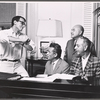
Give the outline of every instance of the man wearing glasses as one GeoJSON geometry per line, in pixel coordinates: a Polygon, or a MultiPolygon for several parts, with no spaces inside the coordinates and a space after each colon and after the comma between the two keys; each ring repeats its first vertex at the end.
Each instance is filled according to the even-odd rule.
{"type": "Polygon", "coordinates": [[[36,47],[33,41],[31,39],[30,40],[28,36],[22,33],[21,32],[26,25],[26,21],[25,18],[24,18],[21,16],[16,16],[12,18],[12,27],[9,29],[7,29],[0,31],[0,72],[12,73],[16,73],[22,76],[23,77],[27,77],[29,76],[27,72],[23,66],[22,65],[20,61],[20,60],[22,57],[23,48],[24,46],[27,50],[32,51],[34,52],[36,47]]]}

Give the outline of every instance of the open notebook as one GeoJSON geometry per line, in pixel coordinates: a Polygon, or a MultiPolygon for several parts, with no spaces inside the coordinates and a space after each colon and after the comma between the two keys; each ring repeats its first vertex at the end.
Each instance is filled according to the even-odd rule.
{"type": "Polygon", "coordinates": [[[75,75],[63,74],[54,74],[50,76],[48,76],[44,75],[44,78],[41,74],[39,77],[39,75],[36,77],[28,77],[30,78],[26,77],[25,79],[25,77],[19,80],[22,80],[32,81],[45,82],[52,82],[57,79],[61,79],[72,80],[74,76],[75,78],[76,76],[75,75]],[[40,76],[41,76],[41,77],[40,78],[40,76]]]}

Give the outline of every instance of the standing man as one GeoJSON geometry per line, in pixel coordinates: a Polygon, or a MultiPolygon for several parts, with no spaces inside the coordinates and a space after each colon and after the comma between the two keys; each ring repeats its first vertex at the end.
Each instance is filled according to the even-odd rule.
{"type": "MultiPolygon", "coordinates": [[[[77,40],[80,36],[83,36],[84,30],[83,26],[79,25],[75,25],[71,30],[71,37],[72,39],[68,41],[66,46],[65,51],[64,59],[67,63],[68,61],[69,66],[70,64],[71,66],[72,58],[77,56],[77,55],[74,51],[74,47],[77,40]]],[[[91,51],[91,53],[96,56],[96,53],[95,48],[93,43],[91,41],[91,47],[90,45],[91,51]]]]}
{"type": "Polygon", "coordinates": [[[70,70],[69,74],[78,75],[76,76],[81,76],[82,79],[84,79],[88,80],[88,77],[97,77],[99,76],[100,78],[100,59],[95,56],[91,53],[90,47],[91,43],[89,39],[85,37],[81,36],[83,37],[79,37],[76,43],[75,50],[77,54],[78,56],[79,54],[79,56],[73,59],[72,62],[72,66],[70,66],[70,70]]]}
{"type": "Polygon", "coordinates": [[[20,61],[20,60],[22,56],[23,48],[24,46],[27,50],[32,51],[34,51],[35,47],[35,46],[34,42],[30,39],[29,38],[28,36],[22,33],[21,32],[26,25],[26,21],[25,18],[24,18],[21,16],[16,16],[12,18],[12,27],[9,29],[4,30],[0,31],[0,72],[15,73],[16,73],[22,76],[22,77],[26,77],[29,76],[27,72],[22,65],[20,61]]]}
{"type": "Polygon", "coordinates": [[[50,75],[58,73],[60,74],[65,73],[67,73],[69,69],[69,67],[68,63],[63,60],[59,57],[61,57],[61,51],[62,53],[61,46],[59,44],[55,43],[51,43],[49,47],[48,54],[47,52],[48,60],[45,66],[45,70],[44,74],[50,75]]]}

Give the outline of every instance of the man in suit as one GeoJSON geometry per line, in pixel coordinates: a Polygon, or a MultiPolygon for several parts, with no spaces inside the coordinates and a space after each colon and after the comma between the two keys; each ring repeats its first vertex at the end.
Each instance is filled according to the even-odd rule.
{"type": "Polygon", "coordinates": [[[59,57],[61,57],[61,51],[62,53],[61,46],[59,44],[55,43],[51,43],[49,47],[49,49],[47,53],[48,59],[47,64],[46,62],[44,74],[50,75],[58,73],[62,74],[60,73],[67,73],[69,69],[69,67],[68,63],[63,60],[59,57]]]}
{"type": "MultiPolygon", "coordinates": [[[[65,51],[64,59],[67,63],[68,61],[69,66],[70,64],[71,66],[72,58],[77,56],[77,55],[74,51],[74,49],[75,43],[80,36],[83,36],[84,30],[83,26],[79,25],[75,25],[71,30],[71,37],[72,39],[68,41],[66,46],[65,51]]],[[[95,48],[93,43],[91,41],[91,47],[90,45],[91,51],[91,53],[96,56],[96,53],[95,48]]]]}
{"type": "Polygon", "coordinates": [[[91,43],[89,39],[85,37],[81,36],[83,37],[80,37],[78,38],[76,43],[75,50],[76,54],[78,55],[80,56],[78,56],[72,60],[72,66],[70,66],[70,69],[69,74],[73,74],[76,75],[81,76],[82,79],[86,79],[87,81],[88,77],[95,77],[100,76],[100,59],[92,54],[90,48],[91,43]]]}

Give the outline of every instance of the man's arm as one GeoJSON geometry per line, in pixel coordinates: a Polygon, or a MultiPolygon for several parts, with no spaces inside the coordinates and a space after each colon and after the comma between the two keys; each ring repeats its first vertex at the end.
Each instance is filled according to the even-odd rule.
{"type": "Polygon", "coordinates": [[[29,39],[24,43],[23,47],[24,46],[27,50],[31,51],[36,50],[36,47],[33,41],[29,39]]]}
{"type": "Polygon", "coordinates": [[[8,40],[16,44],[22,44],[27,50],[31,51],[35,49],[36,48],[34,42],[31,41],[33,40],[30,40],[28,36],[24,35],[19,36],[18,38],[10,36],[8,38],[10,39],[8,40]]]}
{"type": "Polygon", "coordinates": [[[14,43],[19,43],[20,44],[21,43],[25,43],[26,42],[28,38],[15,38],[17,37],[8,36],[9,40],[10,41],[14,43]]]}

